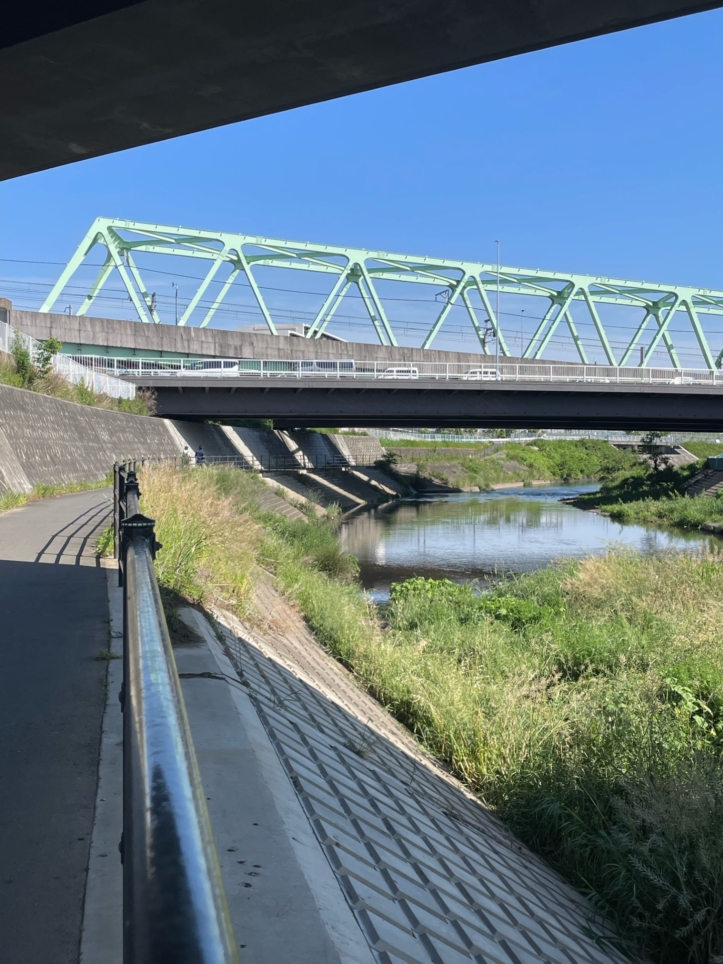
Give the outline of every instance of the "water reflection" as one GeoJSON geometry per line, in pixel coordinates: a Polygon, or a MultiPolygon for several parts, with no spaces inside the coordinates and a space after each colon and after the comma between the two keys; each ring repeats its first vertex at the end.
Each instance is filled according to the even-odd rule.
{"type": "Polygon", "coordinates": [[[560,557],[577,557],[604,550],[614,543],[650,552],[720,542],[699,532],[683,533],[621,524],[594,513],[582,511],[560,502],[560,498],[594,490],[595,486],[559,486],[423,497],[388,504],[359,514],[343,523],[341,534],[344,547],[359,558],[362,582],[369,589],[383,593],[391,582],[417,575],[457,579],[484,579],[497,572],[520,572],[534,570],[560,557]]]}

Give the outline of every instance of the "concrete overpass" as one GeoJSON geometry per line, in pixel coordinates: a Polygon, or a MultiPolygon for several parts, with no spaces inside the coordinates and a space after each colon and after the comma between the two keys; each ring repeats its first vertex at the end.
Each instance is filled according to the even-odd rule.
{"type": "Polygon", "coordinates": [[[253,377],[230,378],[157,376],[143,378],[143,384],[155,391],[158,416],[188,419],[273,419],[275,427],[439,427],[605,429],[685,431],[723,431],[723,388],[720,384],[698,385],[516,381],[477,381],[429,379],[403,380],[367,380],[318,378],[263,380],[253,377]]]}
{"type": "Polygon", "coordinates": [[[6,4],[0,36],[0,180],[217,126],[567,42],[718,7],[721,0],[482,0],[472,3],[425,0],[320,0],[305,4],[274,0],[250,8],[233,0],[96,0],[70,0],[66,3],[6,4]]]}

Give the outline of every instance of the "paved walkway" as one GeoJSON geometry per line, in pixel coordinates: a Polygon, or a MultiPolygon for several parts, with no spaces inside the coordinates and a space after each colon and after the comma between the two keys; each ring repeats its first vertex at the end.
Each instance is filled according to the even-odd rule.
{"type": "Polygon", "coordinates": [[[95,658],[108,647],[108,613],[105,572],[94,557],[95,538],[108,523],[110,492],[100,490],[41,501],[0,516],[0,942],[2,960],[16,964],[75,964],[78,960],[82,910],[94,809],[107,662],[95,658]]]}

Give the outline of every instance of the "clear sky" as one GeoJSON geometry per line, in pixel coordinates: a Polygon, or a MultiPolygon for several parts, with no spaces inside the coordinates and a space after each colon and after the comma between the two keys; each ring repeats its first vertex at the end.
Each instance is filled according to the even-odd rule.
{"type": "MultiPolygon", "coordinates": [[[[495,261],[495,238],[501,239],[503,264],[722,288],[723,9],[527,55],[280,114],[22,178],[0,184],[0,285],[18,306],[37,307],[43,286],[53,281],[61,267],[20,262],[65,262],[97,215],[411,253],[495,261]]],[[[170,281],[162,281],[164,300],[170,292],[170,281]]]]}

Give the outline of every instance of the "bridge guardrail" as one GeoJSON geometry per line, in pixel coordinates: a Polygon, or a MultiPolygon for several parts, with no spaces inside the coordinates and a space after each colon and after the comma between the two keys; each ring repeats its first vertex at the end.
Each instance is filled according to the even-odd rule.
{"type": "Polygon", "coordinates": [[[141,513],[135,461],[114,466],[114,520],[115,552],[119,562],[119,579],[124,591],[124,678],[120,696],[123,713],[123,888],[124,964],[164,964],[171,961],[187,961],[196,964],[239,964],[238,956],[201,781],[153,563],[159,545],[155,540],[154,521],[141,513]]]}
{"type": "Polygon", "coordinates": [[[527,382],[556,382],[598,384],[666,384],[723,386],[723,373],[717,369],[615,367],[603,365],[545,364],[538,362],[494,363],[486,359],[473,367],[469,363],[375,362],[348,360],[219,359],[155,358],[92,356],[69,356],[92,370],[122,378],[134,379],[163,376],[224,378],[295,379],[372,380],[399,381],[436,380],[486,383],[500,381],[527,382]]]}

